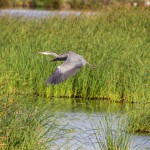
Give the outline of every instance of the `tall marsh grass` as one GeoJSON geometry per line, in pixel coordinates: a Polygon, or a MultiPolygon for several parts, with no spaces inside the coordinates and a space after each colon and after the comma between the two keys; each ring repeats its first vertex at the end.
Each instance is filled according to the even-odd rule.
{"type": "MultiPolygon", "coordinates": [[[[91,139],[91,143],[93,143],[93,147],[96,149],[105,150],[134,150],[134,149],[138,150],[142,149],[143,150],[148,150],[149,148],[149,138],[147,139],[145,138],[144,142],[136,142],[136,144],[133,143],[135,142],[133,136],[133,135],[137,122],[134,118],[132,122],[132,120],[124,119],[124,116],[112,115],[108,115],[108,113],[106,117],[104,114],[98,117],[100,118],[96,120],[91,122],[92,128],[94,132],[92,136],[94,138],[88,137],[91,139]],[[135,126],[130,127],[130,133],[128,132],[129,130],[127,130],[128,123],[130,123],[131,122],[134,124],[135,121],[135,126]],[[95,141],[92,139],[96,139],[95,141]]],[[[142,118],[139,115],[138,120],[142,118]]],[[[143,124],[141,124],[141,129],[143,126],[143,124]]],[[[149,128],[147,125],[147,129],[149,128]]],[[[146,122],[146,119],[145,120],[146,122]]],[[[140,129],[140,126],[139,127],[140,129]]]]}
{"type": "Polygon", "coordinates": [[[125,119],[126,117],[127,123],[126,130],[130,132],[139,133],[144,133],[142,134],[146,133],[150,135],[150,108],[149,110],[150,106],[150,105],[146,105],[148,106],[141,106],[137,108],[132,110],[133,111],[130,111],[127,113],[125,119]]]}
{"type": "Polygon", "coordinates": [[[5,96],[1,99],[0,110],[0,149],[2,148],[6,150],[11,149],[11,150],[22,149],[30,150],[53,149],[54,145],[58,147],[56,141],[63,138],[64,135],[68,132],[66,128],[65,130],[66,125],[60,123],[60,118],[62,118],[63,114],[61,113],[58,114],[53,112],[57,110],[55,110],[55,107],[52,108],[48,105],[44,105],[44,106],[40,103],[38,103],[38,99],[37,97],[27,98],[24,96],[20,96],[16,97],[16,95],[10,96],[5,96]]]}
{"type": "Polygon", "coordinates": [[[149,68],[150,64],[150,53],[149,18],[150,9],[106,9],[93,16],[82,15],[77,17],[73,16],[66,17],[64,18],[57,16],[44,19],[34,19],[19,17],[18,18],[6,16],[0,17],[0,88],[1,94],[9,93],[10,94],[26,94],[43,96],[48,97],[52,96],[57,97],[63,96],[64,97],[100,98],[110,99],[116,101],[120,101],[124,100],[132,102],[150,102],[150,82],[149,78],[150,72],[149,68]],[[47,50],[60,53],[71,50],[82,55],[89,63],[98,65],[97,69],[92,69],[85,67],[73,77],[72,77],[62,84],[54,86],[50,85],[45,85],[45,81],[54,70],[61,62],[52,63],[48,62],[48,58],[37,53],[40,51],[47,51],[47,50]]]}
{"type": "MultiPolygon", "coordinates": [[[[129,135],[126,131],[125,133],[124,127],[124,123],[116,117],[113,118],[112,116],[101,116],[99,119],[99,121],[94,123],[93,121],[92,124],[94,130],[95,128],[94,137],[96,138],[96,142],[98,146],[98,149],[96,146],[95,149],[106,150],[129,150],[131,145],[131,135],[129,135]]],[[[95,145],[93,141],[93,146],[95,145]]]]}

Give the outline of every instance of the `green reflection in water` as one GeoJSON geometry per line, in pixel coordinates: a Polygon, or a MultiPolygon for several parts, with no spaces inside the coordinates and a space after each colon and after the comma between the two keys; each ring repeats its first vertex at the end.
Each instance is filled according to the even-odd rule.
{"type": "Polygon", "coordinates": [[[55,110],[61,112],[76,112],[93,113],[118,113],[125,112],[129,110],[131,110],[137,107],[138,105],[139,104],[135,104],[127,103],[129,104],[116,103],[108,101],[98,100],[91,100],[75,99],[57,98],[46,99],[42,98],[38,99],[38,103],[43,106],[44,105],[49,105],[49,108],[54,108],[55,106],[55,110]]]}

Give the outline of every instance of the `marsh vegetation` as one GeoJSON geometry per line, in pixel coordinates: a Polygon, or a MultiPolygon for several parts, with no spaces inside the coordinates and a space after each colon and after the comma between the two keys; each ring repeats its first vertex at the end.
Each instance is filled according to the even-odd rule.
{"type": "Polygon", "coordinates": [[[0,0],[0,7],[4,8],[7,7],[19,7],[34,8],[38,8],[53,9],[71,9],[78,10],[76,9],[93,10],[97,10],[107,6],[111,6],[112,7],[118,5],[116,6],[121,6],[121,5],[129,7],[134,5],[135,2],[137,4],[134,6],[143,6],[149,1],[143,0],[108,0],[44,0],[46,1],[40,0],[0,0]]]}
{"type": "MultiPolygon", "coordinates": [[[[76,133],[76,129],[80,129],[78,133],[85,133],[88,138],[91,136],[95,138],[98,145],[95,145],[95,141],[90,141],[93,149],[97,147],[107,149],[131,149],[131,137],[130,133],[134,134],[138,132],[143,133],[150,133],[150,107],[148,103],[150,102],[150,82],[149,78],[150,72],[149,68],[150,64],[150,57],[149,53],[150,49],[149,24],[149,9],[142,9],[138,8],[132,9],[123,9],[117,8],[109,9],[105,8],[96,14],[88,16],[84,13],[79,16],[71,15],[67,17],[58,16],[48,17],[43,19],[39,18],[34,19],[23,17],[14,17],[8,15],[0,16],[0,78],[0,143],[0,148],[9,149],[38,149],[59,148],[64,147],[70,149],[75,146],[72,142],[74,138],[78,141],[84,137],[75,137],[73,133],[76,133]],[[72,115],[72,119],[68,124],[67,119],[63,121],[66,112],[59,106],[68,99],[61,99],[53,104],[53,97],[62,98],[80,98],[80,106],[75,110],[77,103],[72,99],[70,108],[68,108],[68,102],[64,104],[65,109],[69,109],[74,113],[85,109],[85,111],[96,112],[96,116],[101,114],[97,112],[98,105],[103,105],[97,103],[101,99],[115,102],[119,102],[120,109],[125,103],[130,102],[139,104],[137,108],[125,107],[115,119],[114,123],[120,128],[115,129],[111,123],[112,119],[108,119],[104,117],[100,118],[97,122],[92,122],[91,128],[90,132],[83,130],[78,126],[74,128],[70,126],[71,122],[79,119],[72,115]],[[85,67],[77,74],[65,82],[57,86],[45,85],[44,82],[60,63],[53,63],[49,62],[49,58],[39,55],[38,52],[48,50],[59,53],[71,50],[83,56],[89,63],[98,65],[96,69],[85,67]],[[61,141],[63,145],[57,145],[57,141],[61,141]],[[89,99],[96,99],[90,103],[89,99]],[[117,123],[119,117],[122,122],[117,123]],[[103,128],[105,122],[106,128],[103,128]],[[103,139],[99,138],[103,135],[103,139]],[[61,140],[65,138],[65,142],[61,140]],[[122,129],[122,124],[125,125],[122,129]]],[[[114,103],[108,103],[105,107],[109,112],[112,108],[114,103]]],[[[81,147],[84,142],[82,139],[80,144],[77,148],[81,147]]],[[[86,117],[80,120],[84,124],[83,119],[88,120],[86,117]]],[[[142,148],[148,148],[148,145],[142,148]]],[[[93,120],[89,116],[89,120],[93,120]]]]}
{"type": "Polygon", "coordinates": [[[107,14],[102,11],[99,15],[91,16],[80,15],[79,17],[71,16],[64,18],[57,16],[41,20],[32,20],[24,18],[14,18],[7,16],[0,17],[0,40],[0,48],[1,78],[0,82],[1,86],[1,92],[4,93],[28,94],[49,97],[53,96],[56,97],[75,97],[101,99],[110,99],[114,101],[121,101],[140,102],[144,103],[149,102],[150,98],[149,62],[150,58],[149,52],[150,48],[149,37],[149,10],[134,9],[130,10],[126,9],[124,10],[119,9],[115,10],[107,10],[107,14]],[[75,76],[71,78],[64,83],[57,86],[45,86],[44,82],[54,70],[59,63],[52,63],[48,62],[48,58],[40,56],[37,52],[45,50],[49,50],[57,53],[61,53],[66,51],[71,50],[83,56],[89,63],[95,64],[99,67],[93,70],[85,66],[84,69],[75,76]]]}

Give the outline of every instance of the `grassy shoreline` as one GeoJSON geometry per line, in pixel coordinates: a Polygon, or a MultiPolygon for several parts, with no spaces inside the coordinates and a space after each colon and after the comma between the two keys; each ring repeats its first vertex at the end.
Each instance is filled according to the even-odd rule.
{"type": "Polygon", "coordinates": [[[1,65],[0,82],[2,95],[4,93],[31,93],[31,95],[37,94],[35,95],[50,97],[67,97],[96,98],[110,99],[114,101],[143,102],[150,102],[150,92],[148,87],[150,87],[149,74],[149,52],[150,48],[149,37],[149,9],[134,9],[130,10],[126,9],[117,9],[115,10],[110,10],[102,15],[96,16],[89,16],[89,17],[82,15],[78,17],[71,16],[63,19],[58,16],[51,18],[51,17],[44,20],[33,20],[22,18],[12,18],[8,16],[0,17],[0,40],[0,61],[1,65]],[[98,69],[92,70],[87,67],[85,67],[73,77],[61,84],[56,86],[46,86],[44,82],[54,70],[59,63],[49,63],[46,57],[39,55],[38,51],[50,50],[59,53],[70,50],[80,54],[90,63],[98,65],[98,69]]]}

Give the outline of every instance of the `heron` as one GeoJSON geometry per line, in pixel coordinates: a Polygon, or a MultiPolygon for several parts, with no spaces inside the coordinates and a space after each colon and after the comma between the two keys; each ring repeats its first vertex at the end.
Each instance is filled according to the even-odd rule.
{"type": "Polygon", "coordinates": [[[47,52],[39,52],[40,54],[47,55],[51,55],[56,57],[50,61],[64,61],[61,65],[57,67],[50,77],[48,78],[46,82],[50,84],[54,84],[52,85],[58,84],[66,80],[70,77],[76,74],[81,68],[87,64],[88,64],[92,67],[94,68],[94,65],[90,65],[83,57],[78,54],[71,51],[70,51],[63,53],[59,54],[59,55],[53,52],[45,51],[47,52]]]}

